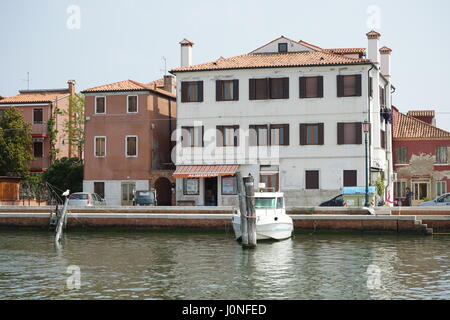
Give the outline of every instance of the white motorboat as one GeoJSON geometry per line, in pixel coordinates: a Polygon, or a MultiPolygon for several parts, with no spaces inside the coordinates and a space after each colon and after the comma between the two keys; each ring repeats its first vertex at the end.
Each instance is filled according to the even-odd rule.
{"type": "MultiPolygon", "coordinates": [[[[286,214],[285,205],[284,194],[280,192],[256,192],[254,196],[255,200],[256,226],[257,240],[264,240],[268,239],[277,240],[281,240],[289,238],[292,236],[293,228],[293,219],[286,214]]],[[[240,239],[242,235],[241,228],[241,218],[239,210],[232,218],[233,227],[236,239],[240,239]]]]}

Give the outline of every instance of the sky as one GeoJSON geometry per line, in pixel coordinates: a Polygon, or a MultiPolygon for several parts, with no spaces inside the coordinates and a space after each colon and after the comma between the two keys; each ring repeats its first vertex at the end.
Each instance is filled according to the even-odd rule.
{"type": "Polygon", "coordinates": [[[393,49],[391,66],[393,83],[396,88],[392,102],[403,112],[414,109],[434,109],[437,113],[437,126],[450,131],[450,105],[446,90],[450,90],[450,20],[447,16],[450,11],[450,0],[411,1],[401,0],[323,0],[319,1],[287,0],[198,0],[172,1],[132,0],[123,1],[105,0],[0,0],[0,96],[12,96],[28,86],[27,71],[30,75],[30,89],[65,88],[69,79],[76,79],[78,91],[99,85],[130,79],[142,82],[148,82],[163,77],[166,58],[167,70],[180,66],[180,42],[184,37],[194,42],[193,64],[215,60],[221,56],[229,57],[246,53],[282,35],[295,40],[302,40],[325,48],[344,47],[367,47],[366,33],[373,27],[382,34],[381,43],[393,49]]]}

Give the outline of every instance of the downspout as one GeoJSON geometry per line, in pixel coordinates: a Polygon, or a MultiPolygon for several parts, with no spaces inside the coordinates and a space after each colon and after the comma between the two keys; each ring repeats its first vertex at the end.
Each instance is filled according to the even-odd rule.
{"type": "MultiPolygon", "coordinates": [[[[370,106],[371,100],[371,89],[372,89],[372,93],[373,91],[373,80],[372,83],[372,88],[371,87],[370,89],[370,73],[374,68],[375,67],[373,63],[371,67],[368,71],[368,117],[368,122],[371,123],[371,110],[370,106]]],[[[369,138],[369,180],[371,179],[371,175],[372,155],[371,149],[372,143],[372,126],[369,128],[371,128],[369,138]]]]}

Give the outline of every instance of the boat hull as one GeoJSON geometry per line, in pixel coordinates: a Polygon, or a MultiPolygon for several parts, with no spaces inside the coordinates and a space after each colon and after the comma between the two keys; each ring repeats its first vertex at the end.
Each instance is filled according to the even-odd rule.
{"type": "MultiPolygon", "coordinates": [[[[256,227],[257,240],[283,240],[291,237],[293,230],[293,223],[292,218],[286,215],[285,217],[277,217],[277,220],[272,218],[268,218],[258,217],[256,227]]],[[[233,229],[235,234],[236,240],[242,237],[240,221],[240,216],[234,215],[232,221],[233,225],[233,229]]]]}

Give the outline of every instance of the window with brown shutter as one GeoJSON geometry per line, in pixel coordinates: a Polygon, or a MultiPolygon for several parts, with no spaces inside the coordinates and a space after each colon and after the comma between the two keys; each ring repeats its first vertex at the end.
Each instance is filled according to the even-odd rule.
{"type": "Polygon", "coordinates": [[[277,146],[275,145],[284,146],[288,146],[289,144],[289,124],[281,124],[279,125],[275,124],[271,124],[270,127],[270,145],[277,146]]]}
{"type": "Polygon", "coordinates": [[[300,124],[300,145],[323,145],[324,143],[324,129],[323,123],[316,123],[314,124],[300,124]]]}
{"type": "Polygon", "coordinates": [[[289,78],[264,78],[262,79],[249,79],[249,99],[252,100],[283,99],[289,99],[289,78]]]}
{"type": "Polygon", "coordinates": [[[189,82],[182,82],[181,85],[181,102],[203,102],[203,81],[193,81],[189,82]]]}
{"type": "Polygon", "coordinates": [[[182,142],[182,147],[203,147],[204,145],[203,134],[204,136],[204,127],[202,126],[192,127],[194,126],[184,126],[186,127],[182,127],[182,138],[181,136],[182,142]]]}
{"type": "Polygon", "coordinates": [[[270,78],[269,80],[270,94],[270,99],[288,99],[289,97],[289,78],[270,78]]]}
{"type": "Polygon", "coordinates": [[[250,125],[249,128],[250,132],[249,133],[249,145],[252,146],[265,146],[269,145],[269,141],[268,138],[269,134],[268,127],[267,125],[250,125]]]}
{"type": "Polygon", "coordinates": [[[128,99],[127,106],[127,113],[137,113],[138,111],[138,96],[128,96],[127,99],[128,99]]]}
{"type": "Polygon", "coordinates": [[[300,98],[322,98],[323,96],[323,78],[322,76],[318,76],[316,77],[300,77],[300,98]]]}
{"type": "Polygon", "coordinates": [[[319,189],[319,171],[317,170],[309,170],[305,171],[305,189],[319,189]]]}
{"type": "Polygon", "coordinates": [[[229,146],[238,146],[239,144],[239,126],[235,125],[236,126],[217,126],[216,129],[216,143],[218,147],[229,146]]]}
{"type": "Polygon", "coordinates": [[[43,142],[41,141],[37,141],[33,142],[33,154],[34,158],[42,158],[43,156],[43,142]]]}
{"type": "Polygon", "coordinates": [[[239,100],[239,80],[217,80],[216,83],[216,101],[235,101],[239,100]]]}
{"type": "Polygon", "coordinates": [[[356,187],[357,185],[357,170],[344,170],[343,173],[343,186],[346,187],[356,187]]]}
{"type": "Polygon", "coordinates": [[[362,76],[360,75],[338,75],[337,78],[337,96],[340,97],[344,97],[361,96],[362,94],[362,76]]]}
{"type": "Polygon", "coordinates": [[[395,149],[395,154],[396,164],[406,164],[408,163],[407,154],[408,148],[405,146],[400,146],[395,149]]]}
{"type": "Polygon", "coordinates": [[[362,144],[362,123],[360,122],[353,122],[349,123],[338,123],[337,125],[338,145],[349,144],[362,144]]]}
{"type": "Polygon", "coordinates": [[[386,147],[386,134],[384,130],[380,130],[380,145],[382,149],[385,149],[386,147]]]}
{"type": "Polygon", "coordinates": [[[138,137],[136,136],[127,136],[126,139],[126,157],[137,157],[138,155],[138,137]]]}
{"type": "Polygon", "coordinates": [[[42,124],[43,122],[43,109],[41,108],[37,108],[39,109],[33,109],[33,123],[36,124],[42,124]]]}
{"type": "Polygon", "coordinates": [[[106,97],[95,97],[95,114],[104,114],[106,110],[105,111],[106,97]]]}
{"type": "Polygon", "coordinates": [[[379,94],[380,102],[380,106],[385,107],[386,105],[386,99],[385,92],[385,88],[384,88],[380,86],[379,94]]]}

